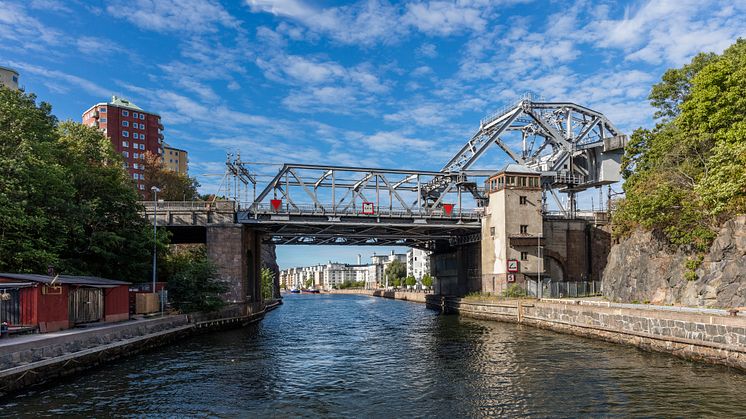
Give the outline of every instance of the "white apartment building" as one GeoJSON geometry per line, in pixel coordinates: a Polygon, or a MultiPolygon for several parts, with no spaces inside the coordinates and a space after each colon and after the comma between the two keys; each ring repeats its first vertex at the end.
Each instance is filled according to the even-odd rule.
{"type": "Polygon", "coordinates": [[[411,250],[407,252],[407,276],[413,276],[419,283],[423,276],[430,273],[430,252],[424,250],[412,248],[411,250]]]}

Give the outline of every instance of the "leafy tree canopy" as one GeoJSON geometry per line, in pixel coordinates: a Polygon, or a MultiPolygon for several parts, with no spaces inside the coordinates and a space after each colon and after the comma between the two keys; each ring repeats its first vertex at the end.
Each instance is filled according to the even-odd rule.
{"type": "Polygon", "coordinates": [[[158,198],[168,201],[177,201],[198,199],[200,197],[197,191],[199,184],[195,179],[168,169],[162,159],[158,156],[146,151],[144,161],[144,184],[145,188],[144,197],[145,200],[152,200],[151,189],[154,185],[159,188],[158,198]]]}
{"type": "Polygon", "coordinates": [[[700,54],[684,67],[667,71],[660,82],[653,87],[650,97],[651,104],[658,109],[655,116],[660,122],[652,129],[639,129],[634,132],[625,151],[623,170],[626,181],[624,187],[626,197],[620,204],[614,215],[616,236],[623,235],[637,227],[662,230],[673,244],[690,246],[699,251],[707,249],[715,235],[715,230],[725,218],[746,212],[746,41],[740,39],[721,55],[711,54],[700,54]]]}
{"type": "Polygon", "coordinates": [[[168,279],[169,299],[176,308],[185,312],[204,311],[213,311],[225,306],[220,295],[228,290],[227,286],[217,279],[217,267],[209,260],[204,246],[196,246],[188,248],[184,248],[179,251],[173,252],[166,257],[164,265],[165,275],[168,279]]]}
{"type": "MultiPolygon", "coordinates": [[[[138,213],[137,196],[117,154],[101,132],[74,122],[59,123],[51,113],[51,106],[43,102],[37,105],[35,95],[0,87],[0,271],[45,273],[49,264],[61,272],[93,275],[135,281],[148,279],[150,270],[150,251],[153,245],[152,231],[138,213]]],[[[165,249],[166,238],[163,234],[159,241],[159,249],[165,249]]]]}

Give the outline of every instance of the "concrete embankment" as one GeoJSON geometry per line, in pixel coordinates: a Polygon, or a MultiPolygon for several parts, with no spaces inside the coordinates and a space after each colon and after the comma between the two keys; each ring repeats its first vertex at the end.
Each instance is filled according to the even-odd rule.
{"type": "Polygon", "coordinates": [[[194,333],[239,327],[260,320],[264,315],[265,311],[264,307],[252,307],[248,309],[236,309],[230,308],[220,313],[191,315],[179,315],[132,321],[83,329],[73,329],[62,332],[21,336],[0,340],[0,394],[5,394],[29,387],[43,384],[55,379],[75,374],[113,360],[178,341],[194,333]]]}
{"type": "Polygon", "coordinates": [[[374,290],[352,290],[346,289],[344,290],[332,290],[328,293],[339,294],[351,294],[366,295],[400,300],[411,301],[421,303],[426,303],[426,296],[433,295],[428,293],[420,292],[396,291],[374,290]]]}
{"type": "Polygon", "coordinates": [[[746,371],[746,313],[731,313],[725,310],[611,303],[602,301],[576,300],[522,300],[482,301],[429,294],[371,290],[335,290],[333,293],[359,294],[427,303],[427,307],[444,312],[478,319],[511,322],[617,343],[633,345],[644,350],[667,353],[686,359],[724,365],[746,371]]]}
{"type": "Polygon", "coordinates": [[[449,313],[456,313],[463,316],[481,319],[514,322],[542,328],[616,343],[629,344],[645,350],[668,353],[686,359],[724,365],[746,371],[746,317],[742,312],[735,316],[724,310],[691,309],[678,307],[620,304],[595,301],[571,300],[510,300],[502,302],[471,301],[463,299],[432,296],[428,299],[428,306],[449,313]]]}

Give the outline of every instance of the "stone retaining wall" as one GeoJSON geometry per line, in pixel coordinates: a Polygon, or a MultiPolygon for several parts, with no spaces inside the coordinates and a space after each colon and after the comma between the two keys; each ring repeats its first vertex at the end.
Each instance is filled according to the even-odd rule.
{"type": "Polygon", "coordinates": [[[351,294],[366,295],[400,300],[411,301],[421,303],[426,303],[426,296],[433,294],[422,292],[396,291],[372,290],[354,290],[346,289],[344,290],[332,290],[328,292],[331,294],[351,294]]]}
{"type": "Polygon", "coordinates": [[[646,306],[634,308],[617,304],[606,304],[602,305],[573,300],[551,301],[513,300],[498,303],[490,302],[468,301],[461,299],[432,296],[428,302],[428,307],[479,319],[515,322],[552,330],[619,343],[634,345],[642,349],[667,353],[687,359],[729,366],[746,371],[746,317],[742,314],[734,316],[724,311],[720,314],[717,310],[691,311],[673,311],[664,307],[646,306]]]}

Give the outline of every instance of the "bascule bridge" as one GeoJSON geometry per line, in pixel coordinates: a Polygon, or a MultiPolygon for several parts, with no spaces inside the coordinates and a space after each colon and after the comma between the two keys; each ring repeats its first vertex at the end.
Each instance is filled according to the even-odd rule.
{"type": "Polygon", "coordinates": [[[172,230],[175,242],[200,242],[208,244],[208,252],[221,268],[224,278],[233,284],[232,299],[237,301],[257,299],[260,256],[262,245],[387,245],[408,246],[431,250],[433,273],[442,293],[458,295],[473,291],[494,292],[505,284],[549,276],[555,280],[586,279],[601,274],[609,235],[599,228],[607,213],[578,211],[577,193],[620,181],[620,163],[626,138],[602,113],[573,103],[535,101],[528,96],[480,121],[479,127],[448,163],[436,171],[328,165],[284,164],[268,182],[260,182],[253,166],[237,157],[226,160],[226,192],[233,200],[210,203],[163,203],[157,221],[172,230]],[[487,170],[477,168],[476,163],[490,149],[500,149],[511,164],[487,170]]]}

